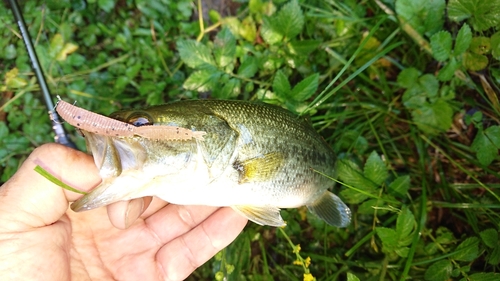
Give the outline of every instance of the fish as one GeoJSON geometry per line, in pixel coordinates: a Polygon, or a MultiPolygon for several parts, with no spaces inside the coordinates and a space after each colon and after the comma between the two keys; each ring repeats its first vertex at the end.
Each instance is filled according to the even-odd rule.
{"type": "MultiPolygon", "coordinates": [[[[87,149],[93,156],[103,182],[70,206],[76,212],[94,209],[120,201],[149,196],[154,196],[173,204],[229,207],[256,224],[282,227],[287,224],[280,215],[280,209],[306,206],[314,214],[332,226],[347,227],[351,221],[351,210],[338,196],[327,190],[334,185],[336,156],[330,146],[314,129],[310,121],[278,106],[259,102],[228,100],[185,100],[139,109],[122,110],[112,113],[109,117],[92,115],[93,127],[99,127],[100,123],[111,124],[109,119],[118,120],[117,124],[129,124],[136,127],[133,131],[140,132],[139,128],[156,129],[153,134],[147,136],[127,133],[104,133],[99,130],[90,130],[88,125],[80,129],[86,140],[87,149]],[[169,136],[170,128],[178,128],[191,131],[190,135],[204,136],[178,139],[169,136]],[[167,137],[161,137],[162,128],[166,128],[167,137]]],[[[68,113],[63,118],[70,124],[75,122],[68,119],[80,117],[66,112],[80,112],[65,103],[59,111],[68,113]]],[[[91,123],[81,120],[86,125],[91,123]]]]}

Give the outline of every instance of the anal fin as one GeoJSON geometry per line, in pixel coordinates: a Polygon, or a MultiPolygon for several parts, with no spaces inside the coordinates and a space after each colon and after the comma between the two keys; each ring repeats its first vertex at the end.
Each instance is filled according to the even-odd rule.
{"type": "Polygon", "coordinates": [[[277,227],[281,227],[286,225],[280,214],[280,209],[276,207],[270,206],[259,207],[251,206],[243,206],[231,206],[234,210],[248,219],[260,225],[267,225],[277,227]]]}
{"type": "Polygon", "coordinates": [[[311,204],[307,206],[309,210],[327,223],[333,226],[340,227],[346,227],[350,224],[351,220],[351,212],[350,210],[341,199],[329,191],[325,191],[325,193],[321,197],[311,204]]]}

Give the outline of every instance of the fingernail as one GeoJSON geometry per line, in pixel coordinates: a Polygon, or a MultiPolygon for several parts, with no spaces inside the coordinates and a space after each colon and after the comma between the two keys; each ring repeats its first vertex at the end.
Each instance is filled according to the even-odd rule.
{"type": "Polygon", "coordinates": [[[127,209],[125,215],[125,228],[127,228],[131,226],[139,217],[143,212],[144,205],[144,201],[142,198],[138,198],[130,201],[127,207],[127,209]]]}

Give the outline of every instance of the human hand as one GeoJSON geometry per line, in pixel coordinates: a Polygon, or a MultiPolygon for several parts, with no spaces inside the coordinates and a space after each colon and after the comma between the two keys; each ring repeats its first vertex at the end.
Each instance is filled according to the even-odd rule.
{"type": "Polygon", "coordinates": [[[198,267],[235,239],[248,221],[230,209],[202,206],[180,206],[166,203],[158,199],[144,198],[112,204],[107,209],[103,208],[76,214],[68,208],[68,202],[75,201],[80,195],[65,190],[50,182],[34,171],[34,166],[39,165],[64,182],[77,189],[87,191],[98,185],[101,180],[91,157],[83,153],[55,144],[46,144],[35,150],[12,178],[0,188],[0,280],[183,280],[198,267]]]}

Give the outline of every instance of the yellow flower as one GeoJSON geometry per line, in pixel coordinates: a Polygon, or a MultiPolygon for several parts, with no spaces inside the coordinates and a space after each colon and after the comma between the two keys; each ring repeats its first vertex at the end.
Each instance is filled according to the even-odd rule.
{"type": "Polygon", "coordinates": [[[311,259],[312,258],[308,257],[304,260],[304,264],[306,268],[311,264],[311,259]]]}
{"type": "Polygon", "coordinates": [[[309,273],[305,273],[304,275],[304,279],[302,280],[307,281],[316,281],[316,279],[317,278],[313,277],[313,275],[309,273]]]}
{"type": "Polygon", "coordinates": [[[304,221],[307,219],[307,215],[308,209],[306,207],[302,207],[298,209],[298,210],[300,217],[301,220],[304,221]]]}
{"type": "Polygon", "coordinates": [[[295,265],[297,265],[301,266],[303,264],[302,261],[298,260],[296,260],[292,263],[295,265]]]}
{"type": "Polygon", "coordinates": [[[301,248],[300,244],[298,244],[294,247],[293,252],[293,253],[297,253],[296,254],[300,252],[301,248]]]}

